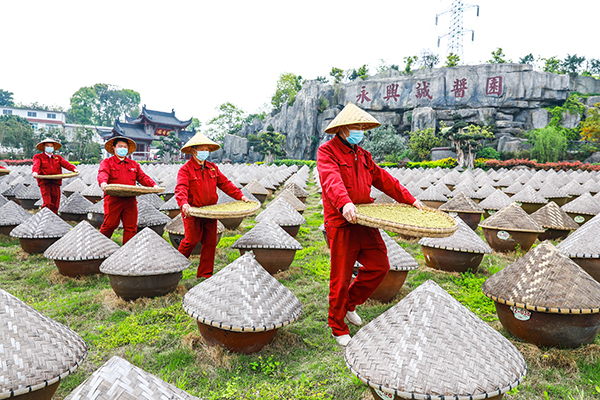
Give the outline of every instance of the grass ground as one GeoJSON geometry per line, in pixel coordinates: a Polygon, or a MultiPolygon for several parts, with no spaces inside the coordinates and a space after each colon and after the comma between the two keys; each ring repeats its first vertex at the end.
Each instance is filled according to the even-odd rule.
{"type": "MultiPolygon", "coordinates": [[[[59,274],[53,262],[40,255],[29,255],[22,251],[16,238],[0,237],[0,286],[40,311],[78,332],[89,345],[89,354],[80,369],[62,382],[54,399],[62,399],[112,356],[116,355],[202,399],[372,399],[366,387],[350,374],[344,362],[342,349],[336,345],[327,326],[329,263],[327,246],[318,227],[323,221],[314,184],[309,187],[308,209],[304,214],[307,220],[297,238],[305,248],[298,252],[289,270],[275,276],[296,295],[303,305],[303,314],[295,323],[280,329],[272,343],[253,355],[237,355],[205,344],[197,329],[196,322],[185,314],[181,306],[181,297],[198,282],[195,276],[198,260],[197,256],[192,258],[192,266],[183,272],[183,279],[175,292],[163,297],[126,302],[117,297],[111,289],[108,278],[102,275],[76,279],[68,278],[59,274]]],[[[419,270],[411,271],[401,291],[389,305],[369,301],[357,309],[366,324],[391,307],[426,280],[433,279],[459,301],[512,341],[525,356],[528,363],[528,374],[523,384],[506,395],[504,399],[600,399],[600,340],[575,350],[540,348],[512,338],[497,320],[493,303],[481,293],[481,285],[488,277],[516,260],[519,254],[485,256],[479,271],[474,274],[447,273],[427,268],[418,244],[397,240],[420,264],[419,270]]],[[[237,230],[225,232],[217,251],[215,271],[219,270],[240,256],[238,251],[228,248],[235,240],[254,226],[254,219],[246,219],[237,230]]],[[[116,233],[113,239],[120,244],[122,238],[116,233]]],[[[350,325],[351,335],[359,329],[350,325]]]]}

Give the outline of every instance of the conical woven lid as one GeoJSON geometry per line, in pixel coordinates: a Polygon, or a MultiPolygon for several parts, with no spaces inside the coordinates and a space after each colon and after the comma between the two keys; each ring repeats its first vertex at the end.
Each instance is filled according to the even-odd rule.
{"type": "Polygon", "coordinates": [[[166,211],[175,210],[180,208],[178,204],[175,196],[172,197],[160,207],[160,211],[166,211]]]}
{"type": "Polygon", "coordinates": [[[235,249],[278,249],[301,250],[302,248],[301,244],[270,218],[265,218],[235,242],[231,247],[235,249]]]}
{"type": "Polygon", "coordinates": [[[269,195],[269,192],[255,179],[254,179],[245,186],[246,189],[250,191],[250,193],[255,194],[269,195]]]}
{"type": "Polygon", "coordinates": [[[393,204],[398,202],[388,195],[380,192],[380,193],[375,199],[374,203],[379,204],[393,204]]]}
{"type": "MultiPolygon", "coordinates": [[[[103,197],[104,193],[101,188],[97,183],[98,182],[94,182],[88,186],[86,186],[88,187],[80,192],[84,196],[103,197]]],[[[142,197],[144,196],[139,196],[142,197]]]]}
{"type": "Polygon", "coordinates": [[[545,230],[524,211],[516,202],[512,202],[512,203],[498,211],[493,215],[479,223],[479,227],[483,228],[498,229],[514,231],[543,233],[545,230]]]}
{"type": "Polygon", "coordinates": [[[26,187],[18,193],[17,193],[15,197],[20,200],[22,199],[31,200],[36,200],[42,198],[40,189],[38,185],[31,185],[28,187],[26,187]]]}
{"type": "Polygon", "coordinates": [[[338,133],[339,127],[349,125],[362,125],[361,130],[367,130],[375,128],[381,125],[375,118],[352,103],[348,103],[342,110],[330,123],[325,130],[325,133],[332,134],[338,133]]]}
{"type": "Polygon", "coordinates": [[[575,230],[579,228],[579,225],[554,202],[550,202],[530,215],[531,218],[544,228],[562,230],[575,230]]]}
{"type": "Polygon", "coordinates": [[[597,182],[591,179],[588,179],[583,185],[584,188],[589,192],[597,193],[600,192],[600,184],[597,182]]]}
{"type": "MultiPolygon", "coordinates": [[[[401,271],[408,271],[416,269],[419,267],[418,262],[407,252],[391,237],[383,230],[379,229],[382,238],[386,246],[388,259],[390,266],[390,270],[401,271]]],[[[320,231],[325,231],[324,224],[319,227],[320,231]]],[[[359,268],[363,265],[357,261],[356,264],[359,268]]]]}
{"type": "Polygon", "coordinates": [[[271,218],[278,226],[297,226],[306,223],[306,219],[298,212],[283,198],[278,198],[272,202],[270,207],[267,208],[263,211],[255,218],[256,222],[260,222],[267,218],[271,218]]]}
{"type": "Polygon", "coordinates": [[[452,192],[447,197],[451,198],[456,196],[462,193],[468,198],[472,199],[476,198],[480,198],[479,197],[475,191],[471,188],[467,186],[464,186],[460,187],[456,186],[452,192]]]}
{"type": "Polygon", "coordinates": [[[144,228],[117,251],[103,262],[100,267],[101,272],[109,275],[130,276],[145,276],[169,274],[182,271],[190,266],[191,262],[166,241],[150,228],[144,228]]]}
{"type": "Polygon", "coordinates": [[[549,201],[537,193],[535,189],[530,186],[526,186],[513,196],[511,198],[512,201],[523,203],[538,204],[545,204],[549,201]]]}
{"type": "MultiPolygon", "coordinates": [[[[284,189],[277,195],[275,199],[283,198],[284,199],[297,211],[302,211],[306,210],[307,206],[298,199],[290,190],[286,189],[284,189]]],[[[273,202],[273,201],[266,205],[269,207],[273,202]]]]}
{"type": "Polygon", "coordinates": [[[163,225],[171,221],[169,217],[155,208],[149,201],[138,202],[138,218],[137,225],[139,230],[143,227],[149,227],[154,226],[163,225]]]}
{"type": "Polygon", "coordinates": [[[546,182],[540,189],[537,194],[547,199],[569,197],[568,194],[558,187],[551,182],[546,182]]]}
{"type": "Polygon", "coordinates": [[[480,199],[485,199],[497,190],[491,184],[487,183],[486,182],[476,193],[480,199]]]}
{"type": "Polygon", "coordinates": [[[75,192],[66,199],[65,203],[61,205],[59,209],[59,213],[82,214],[86,214],[88,209],[95,204],[85,198],[80,192],[75,192]]]}
{"type": "Polygon", "coordinates": [[[11,231],[10,236],[18,238],[34,239],[41,238],[59,238],[63,236],[71,230],[71,226],[47,208],[43,208],[32,217],[26,220],[11,231]]]}
{"type": "Polygon", "coordinates": [[[156,193],[151,193],[140,196],[137,197],[138,202],[143,202],[141,201],[147,202],[152,205],[155,209],[159,210],[165,203],[166,202],[159,197],[156,193]]]}
{"type": "Polygon", "coordinates": [[[23,190],[25,187],[26,186],[21,183],[15,184],[17,185],[12,186],[8,189],[2,193],[5,196],[16,196],[16,194],[23,190]]]}
{"type": "Polygon", "coordinates": [[[524,186],[518,182],[515,182],[503,190],[506,193],[515,195],[513,194],[515,194],[522,190],[524,186]]]}
{"type": "Polygon", "coordinates": [[[0,208],[0,226],[7,226],[20,225],[28,219],[32,217],[32,215],[19,205],[12,201],[9,201],[0,208]]]}
{"type": "Polygon", "coordinates": [[[200,145],[209,145],[209,151],[215,151],[219,149],[220,145],[208,138],[200,132],[198,132],[181,148],[181,152],[187,154],[194,154],[192,147],[200,145]]]}
{"type": "MultiPolygon", "coordinates": [[[[180,213],[166,224],[164,230],[169,233],[180,235],[184,235],[185,233],[182,214],[180,213]]],[[[223,233],[226,229],[224,225],[217,219],[217,234],[223,233]]]]}
{"type": "Polygon", "coordinates": [[[10,200],[7,199],[7,198],[0,194],[0,207],[4,206],[6,203],[10,201],[10,200]]]}
{"type": "Polygon", "coordinates": [[[600,216],[597,216],[591,219],[556,246],[559,251],[571,258],[600,258],[600,216]]]}
{"type": "Polygon", "coordinates": [[[284,185],[284,188],[291,190],[295,197],[306,197],[310,194],[308,192],[296,183],[292,181],[290,181],[284,185]]]}
{"type": "Polygon", "coordinates": [[[103,199],[98,202],[91,205],[86,211],[87,213],[104,214],[104,199],[103,199]]]}
{"type": "Polygon", "coordinates": [[[443,194],[440,192],[438,187],[436,186],[430,186],[416,197],[418,200],[427,201],[437,201],[448,202],[448,198],[443,194]]]}
{"type": "Polygon", "coordinates": [[[302,305],[292,292],[274,278],[256,261],[251,253],[246,253],[210,278],[198,284],[185,294],[182,302],[184,310],[193,318],[204,324],[227,330],[256,332],[272,330],[289,324],[298,319],[302,311],[302,305]]]}
{"type": "Polygon", "coordinates": [[[94,260],[107,258],[120,248],[114,241],[109,239],[98,231],[86,221],[82,221],[73,229],[53,244],[44,252],[44,256],[49,259],[58,260],[76,261],[83,260],[94,260]]]}
{"type": "Polygon", "coordinates": [[[600,284],[567,256],[563,254],[548,241],[544,241],[513,263],[489,278],[482,286],[484,294],[494,300],[507,305],[541,312],[566,314],[579,313],[600,313],[600,284]]]}
{"type": "Polygon", "coordinates": [[[117,356],[113,356],[87,379],[67,396],[64,400],[115,400],[148,399],[191,400],[199,400],[199,399],[151,374],[117,356]]]}
{"type": "Polygon", "coordinates": [[[21,395],[32,391],[36,391],[57,382],[76,370],[87,354],[87,345],[79,335],[65,326],[37,311],[4,290],[0,289],[0,398],[5,398],[21,395]]]}
{"type": "Polygon", "coordinates": [[[414,290],[398,303],[365,326],[352,339],[345,350],[345,360],[352,373],[365,383],[384,392],[410,399],[440,399],[467,400],[489,398],[508,391],[519,384],[526,372],[526,363],[523,356],[509,341],[457,301],[430,279],[414,290]]]}
{"type": "Polygon", "coordinates": [[[266,176],[258,181],[265,189],[267,189],[275,191],[276,189],[276,184],[272,179],[270,176],[266,176]]]}
{"type": "Polygon", "coordinates": [[[444,211],[453,212],[476,213],[483,213],[484,209],[482,208],[470,198],[463,192],[460,192],[447,202],[439,207],[439,210],[444,211]]]}
{"type": "Polygon", "coordinates": [[[589,192],[585,192],[574,200],[571,201],[562,206],[561,209],[566,212],[589,215],[596,215],[600,214],[600,203],[593,198],[589,192]]]}
{"type": "Polygon", "coordinates": [[[503,208],[511,203],[510,197],[505,193],[499,189],[495,189],[497,190],[494,192],[479,203],[477,205],[485,210],[498,210],[503,208]]]}
{"type": "Polygon", "coordinates": [[[493,251],[488,244],[481,239],[460,217],[454,217],[458,223],[458,229],[454,234],[448,237],[436,238],[423,237],[418,243],[423,246],[441,249],[461,252],[491,254],[493,251]]]}
{"type": "Polygon", "coordinates": [[[569,195],[574,196],[578,196],[583,194],[587,192],[586,187],[585,189],[582,185],[575,181],[570,181],[569,183],[562,187],[562,190],[569,195]]]}
{"type": "Polygon", "coordinates": [[[88,187],[83,181],[82,179],[78,178],[77,178],[64,187],[62,189],[63,192],[81,192],[87,189],[88,187]]]}

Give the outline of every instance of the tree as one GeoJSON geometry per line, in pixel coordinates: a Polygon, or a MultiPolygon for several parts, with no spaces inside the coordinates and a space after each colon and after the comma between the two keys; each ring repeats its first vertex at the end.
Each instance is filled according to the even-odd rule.
{"type": "Polygon", "coordinates": [[[377,73],[380,74],[384,73],[389,70],[392,69],[396,70],[397,71],[399,70],[399,66],[394,64],[389,65],[384,59],[379,59],[380,63],[378,67],[377,68],[377,73]]]}
{"type": "Polygon", "coordinates": [[[600,103],[596,103],[593,107],[588,110],[588,114],[585,120],[582,124],[581,129],[581,133],[582,139],[596,142],[600,142],[600,103]]]}
{"type": "Polygon", "coordinates": [[[192,122],[190,124],[186,129],[187,130],[193,131],[200,130],[202,123],[196,118],[192,118],[192,122]]]}
{"type": "Polygon", "coordinates": [[[419,61],[418,65],[422,68],[426,68],[430,69],[435,67],[435,66],[439,64],[440,60],[440,58],[438,54],[434,53],[430,50],[428,49],[424,49],[423,51],[422,49],[419,57],[419,61]]]}
{"type": "Polygon", "coordinates": [[[284,104],[291,106],[293,105],[297,92],[301,90],[303,82],[302,77],[291,73],[282,73],[277,82],[275,94],[272,96],[271,103],[275,110],[281,110],[284,104]]]}
{"type": "Polygon", "coordinates": [[[459,65],[460,59],[459,55],[451,52],[447,55],[446,64],[442,67],[455,67],[459,65]]]}
{"type": "Polygon", "coordinates": [[[216,108],[219,112],[219,114],[208,122],[209,127],[206,134],[213,139],[220,142],[226,134],[235,134],[241,129],[245,116],[243,111],[231,103],[227,102],[222,104],[216,108]]]}
{"type": "Polygon", "coordinates": [[[529,54],[519,59],[519,63],[522,64],[527,64],[532,65],[535,63],[535,59],[532,53],[529,53],[529,54]]]}
{"type": "Polygon", "coordinates": [[[32,127],[26,119],[16,115],[0,115],[0,142],[3,147],[14,148],[15,150],[22,149],[24,156],[33,155],[33,139],[34,133],[32,127]]]}
{"type": "Polygon", "coordinates": [[[369,138],[364,140],[361,146],[370,152],[375,159],[384,159],[390,162],[398,162],[403,157],[407,150],[406,139],[397,133],[395,128],[391,125],[383,125],[370,131],[369,138]]]}
{"type": "Polygon", "coordinates": [[[328,83],[328,78],[324,76],[317,76],[315,80],[323,83],[326,84],[328,83]]]}
{"type": "Polygon", "coordinates": [[[577,57],[577,55],[572,55],[567,54],[565,58],[561,63],[561,72],[569,75],[574,76],[578,75],[582,65],[585,60],[585,57],[577,57]]]}
{"type": "Polygon", "coordinates": [[[343,80],[344,70],[338,68],[332,67],[332,69],[329,74],[329,75],[333,77],[334,81],[334,84],[338,84],[339,83],[343,80]]]}
{"type": "Polygon", "coordinates": [[[454,124],[450,127],[442,128],[441,132],[443,137],[451,141],[454,145],[457,155],[457,165],[460,167],[474,168],[475,156],[479,147],[481,146],[481,140],[495,137],[488,127],[481,127],[477,125],[466,123],[460,114],[455,114],[453,117],[454,124]]]}
{"type": "Polygon", "coordinates": [[[590,76],[599,76],[600,74],[600,60],[596,59],[590,59],[586,61],[587,68],[586,66],[586,71],[588,71],[590,76]]]}
{"type": "Polygon", "coordinates": [[[274,129],[270,124],[267,128],[266,132],[263,132],[258,135],[258,139],[260,143],[257,147],[257,151],[261,154],[265,156],[265,164],[269,164],[273,162],[276,156],[283,156],[286,154],[284,149],[286,137],[284,135],[274,132],[274,129]]]}
{"type": "Polygon", "coordinates": [[[83,161],[88,159],[92,155],[90,154],[93,150],[93,146],[89,146],[93,141],[94,131],[91,129],[80,126],[75,129],[72,142],[71,141],[70,147],[73,152],[74,160],[78,160],[83,161]]]}
{"type": "Polygon", "coordinates": [[[171,131],[168,136],[162,136],[159,138],[159,142],[157,146],[158,149],[157,156],[167,163],[171,162],[171,157],[178,155],[182,144],[182,141],[171,131]]]}
{"type": "Polygon", "coordinates": [[[532,144],[531,153],[531,157],[541,163],[552,162],[557,162],[563,158],[567,148],[567,139],[554,127],[550,126],[542,129],[531,131],[528,136],[529,140],[532,144]]]}
{"type": "Polygon", "coordinates": [[[503,49],[499,47],[495,50],[497,51],[492,51],[492,59],[488,60],[487,63],[494,64],[508,63],[505,59],[505,55],[502,50],[503,49]]]}
{"type": "Polygon", "coordinates": [[[140,112],[139,106],[141,98],[139,93],[130,89],[121,89],[113,85],[105,84],[96,84],[93,86],[80,88],[71,98],[71,110],[67,113],[68,122],[71,123],[106,126],[111,126],[115,119],[119,118],[127,114],[137,116],[140,112]]]}
{"type": "Polygon", "coordinates": [[[363,65],[357,69],[348,70],[346,74],[347,74],[347,79],[351,81],[353,81],[357,79],[357,78],[361,78],[363,80],[367,78],[369,73],[368,66],[365,64],[363,65]]]}
{"type": "Polygon", "coordinates": [[[0,106],[1,106],[14,107],[13,94],[14,93],[0,89],[0,106]]]}
{"type": "Polygon", "coordinates": [[[435,134],[434,128],[428,128],[419,130],[410,133],[409,137],[408,146],[414,155],[420,160],[426,160],[430,156],[432,148],[441,146],[444,142],[443,138],[435,134]]]}
{"type": "Polygon", "coordinates": [[[407,74],[411,74],[412,72],[411,67],[412,69],[412,64],[416,62],[418,59],[419,58],[415,55],[413,56],[404,57],[405,66],[404,73],[407,74]]]}
{"type": "Polygon", "coordinates": [[[553,56],[549,58],[542,58],[542,61],[544,61],[544,65],[543,70],[544,72],[555,73],[561,73],[561,61],[555,56],[553,56]]]}

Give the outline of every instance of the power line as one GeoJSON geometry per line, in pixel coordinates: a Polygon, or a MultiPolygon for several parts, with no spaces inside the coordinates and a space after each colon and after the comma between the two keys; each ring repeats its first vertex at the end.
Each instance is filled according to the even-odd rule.
{"type": "Polygon", "coordinates": [[[438,37],[438,49],[440,45],[441,38],[448,36],[448,41],[447,54],[454,53],[460,57],[462,63],[464,59],[463,54],[463,36],[469,32],[471,32],[471,40],[474,41],[474,30],[465,30],[463,24],[463,14],[466,9],[477,7],[477,16],[479,16],[479,6],[477,5],[464,4],[462,0],[452,0],[451,8],[439,14],[436,14],[436,26],[438,23],[438,18],[445,14],[450,14],[450,25],[447,33],[438,37]]]}

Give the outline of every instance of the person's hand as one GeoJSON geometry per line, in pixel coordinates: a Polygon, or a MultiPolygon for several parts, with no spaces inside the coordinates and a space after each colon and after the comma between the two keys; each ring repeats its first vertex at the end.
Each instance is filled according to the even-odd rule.
{"type": "Polygon", "coordinates": [[[242,196],[241,200],[247,203],[251,201],[252,200],[248,199],[245,195],[243,196],[242,196]]]}
{"type": "Polygon", "coordinates": [[[423,210],[423,206],[421,202],[419,200],[415,200],[415,201],[412,205],[418,209],[421,210],[423,210]]]}
{"type": "Polygon", "coordinates": [[[107,184],[106,182],[102,182],[100,185],[101,188],[104,192],[105,190],[105,189],[107,185],[107,184]]]}
{"type": "Polygon", "coordinates": [[[190,205],[186,203],[181,207],[181,211],[184,215],[185,216],[189,216],[190,209],[191,207],[190,205]]]}
{"type": "Polygon", "coordinates": [[[342,209],[342,213],[345,219],[349,222],[354,224],[357,222],[356,217],[357,208],[356,207],[353,203],[348,203],[344,205],[342,209]]]}
{"type": "Polygon", "coordinates": [[[79,173],[78,169],[77,168],[73,170],[73,172],[78,173],[79,173]]]}
{"type": "Polygon", "coordinates": [[[157,185],[156,183],[153,187],[153,188],[158,189],[159,187],[158,183],[157,185]]]}
{"type": "Polygon", "coordinates": [[[38,174],[37,172],[32,172],[32,176],[35,178],[37,178],[38,174]]]}

